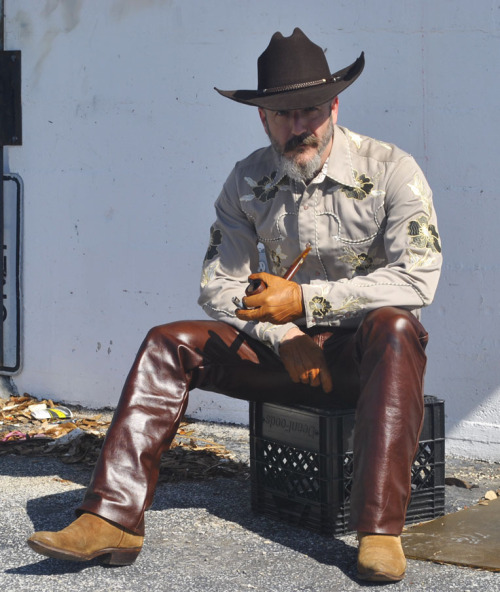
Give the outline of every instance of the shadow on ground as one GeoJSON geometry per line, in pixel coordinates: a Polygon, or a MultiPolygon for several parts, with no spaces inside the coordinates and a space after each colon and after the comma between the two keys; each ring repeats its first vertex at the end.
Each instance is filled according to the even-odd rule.
{"type": "MultiPolygon", "coordinates": [[[[217,478],[212,480],[199,482],[159,483],[153,505],[146,515],[146,545],[155,545],[166,538],[163,529],[179,511],[201,509],[221,523],[231,523],[244,541],[251,532],[269,543],[276,543],[304,555],[323,565],[336,567],[352,578],[356,559],[356,549],[342,540],[324,536],[258,515],[250,510],[250,480],[241,478],[217,478]]],[[[26,510],[35,530],[60,530],[74,519],[74,510],[82,500],[84,488],[33,498],[28,501],[26,510]]],[[[29,472],[29,476],[34,476],[33,467],[40,476],[52,476],[56,474],[57,478],[75,482],[83,486],[88,483],[91,473],[89,468],[64,465],[61,461],[41,459],[32,459],[28,466],[19,466],[10,471],[14,477],[29,472]]],[[[76,573],[99,564],[98,560],[81,564],[61,561],[47,558],[30,564],[6,571],[6,573],[30,575],[39,574],[67,574],[76,573]]],[[[189,551],[196,558],[198,544],[206,546],[202,551],[207,554],[206,541],[193,540],[189,551]]],[[[214,552],[218,552],[217,543],[214,539],[214,552]]]]}

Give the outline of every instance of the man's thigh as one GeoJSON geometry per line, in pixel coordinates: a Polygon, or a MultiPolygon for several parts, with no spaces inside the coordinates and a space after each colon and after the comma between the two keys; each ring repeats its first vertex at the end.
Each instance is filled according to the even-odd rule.
{"type": "Polygon", "coordinates": [[[278,355],[267,346],[224,322],[210,321],[201,321],[210,335],[203,345],[203,364],[199,367],[195,387],[246,400],[310,405],[323,407],[338,406],[352,406],[357,398],[359,381],[357,375],[357,368],[352,355],[354,339],[354,331],[337,330],[339,331],[317,332],[312,336],[324,350],[334,381],[334,390],[330,393],[325,393],[321,387],[311,387],[291,380],[278,355]]]}

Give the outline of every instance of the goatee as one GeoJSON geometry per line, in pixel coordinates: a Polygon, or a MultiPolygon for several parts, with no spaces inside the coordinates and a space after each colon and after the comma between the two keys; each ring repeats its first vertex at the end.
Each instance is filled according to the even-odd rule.
{"type": "Polygon", "coordinates": [[[324,153],[334,135],[334,129],[333,122],[330,121],[329,128],[320,142],[317,136],[304,134],[293,138],[286,143],[283,150],[271,135],[269,138],[278,158],[279,168],[278,172],[279,176],[288,176],[288,178],[295,181],[308,183],[317,175],[321,168],[324,153]],[[317,148],[315,155],[305,162],[297,162],[293,156],[286,155],[300,146],[309,146],[317,148]]]}

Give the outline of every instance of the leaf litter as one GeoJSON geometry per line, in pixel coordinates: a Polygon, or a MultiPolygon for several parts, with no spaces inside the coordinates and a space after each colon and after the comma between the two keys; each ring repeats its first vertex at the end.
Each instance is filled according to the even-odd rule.
{"type": "MultiPolygon", "coordinates": [[[[39,400],[26,393],[22,396],[12,396],[8,399],[0,399],[0,456],[11,454],[35,456],[55,456],[67,464],[83,464],[89,466],[95,465],[110,423],[110,418],[102,414],[90,416],[77,410],[72,411],[56,404],[50,399],[39,400]],[[37,413],[44,405],[48,409],[65,410],[69,412],[69,417],[55,417],[36,419],[37,413]]],[[[195,430],[196,422],[183,421],[169,450],[161,458],[159,481],[207,480],[217,477],[230,477],[249,478],[249,469],[247,463],[240,461],[223,445],[214,441],[198,437],[195,430]]]]}

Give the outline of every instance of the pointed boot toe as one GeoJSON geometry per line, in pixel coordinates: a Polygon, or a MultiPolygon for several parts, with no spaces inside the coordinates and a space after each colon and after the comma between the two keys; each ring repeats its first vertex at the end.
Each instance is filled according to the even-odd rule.
{"type": "Polygon", "coordinates": [[[102,556],[102,563],[113,565],[128,565],[134,562],[142,549],[143,537],[132,533],[96,515],[85,513],[63,530],[56,532],[43,531],[34,533],[27,542],[31,549],[38,553],[48,557],[72,561],[88,561],[102,556]]]}
{"type": "Polygon", "coordinates": [[[357,566],[359,579],[369,581],[389,582],[394,581],[398,581],[404,578],[406,567],[406,561],[399,536],[358,533],[359,546],[357,566]]]}

